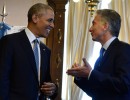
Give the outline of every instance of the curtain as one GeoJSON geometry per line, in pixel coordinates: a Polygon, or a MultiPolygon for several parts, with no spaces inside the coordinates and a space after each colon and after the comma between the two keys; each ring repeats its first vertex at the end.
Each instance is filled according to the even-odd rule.
{"type": "Polygon", "coordinates": [[[119,39],[126,42],[130,44],[130,6],[129,8],[130,4],[130,0],[112,0],[111,4],[111,8],[115,10],[121,15],[121,19],[122,19],[120,32],[119,37],[119,39]]]}

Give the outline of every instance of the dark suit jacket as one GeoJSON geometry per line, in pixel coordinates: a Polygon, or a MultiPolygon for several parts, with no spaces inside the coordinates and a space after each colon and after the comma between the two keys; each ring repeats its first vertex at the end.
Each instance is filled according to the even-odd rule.
{"type": "Polygon", "coordinates": [[[76,80],[75,78],[75,83],[85,92],[95,100],[130,100],[130,45],[127,44],[118,40],[119,39],[115,39],[110,45],[106,51],[102,62],[100,66],[98,62],[99,59],[96,61],[94,69],[91,74],[89,80],[86,78],[81,78],[80,80],[76,80]]]}
{"type": "MultiPolygon", "coordinates": [[[[37,74],[35,60],[32,48],[30,43],[26,35],[24,30],[21,32],[5,36],[0,41],[0,100],[37,100],[38,93],[39,89],[38,76],[37,74]]],[[[50,74],[50,55],[51,53],[49,49],[42,43],[40,43],[41,59],[41,81],[40,83],[51,81],[50,74]]]]}

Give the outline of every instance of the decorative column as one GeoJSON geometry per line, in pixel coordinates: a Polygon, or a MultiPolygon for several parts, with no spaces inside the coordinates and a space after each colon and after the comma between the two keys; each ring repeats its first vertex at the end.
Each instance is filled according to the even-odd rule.
{"type": "Polygon", "coordinates": [[[54,9],[55,13],[55,18],[54,22],[55,26],[53,30],[50,33],[49,37],[48,37],[46,42],[47,46],[51,49],[51,72],[52,80],[56,83],[57,83],[59,89],[58,90],[58,95],[56,99],[54,100],[61,100],[61,96],[62,82],[62,76],[63,62],[63,58],[64,42],[64,32],[65,16],[65,6],[68,1],[69,0],[47,0],[48,4],[49,5],[54,9]]]}

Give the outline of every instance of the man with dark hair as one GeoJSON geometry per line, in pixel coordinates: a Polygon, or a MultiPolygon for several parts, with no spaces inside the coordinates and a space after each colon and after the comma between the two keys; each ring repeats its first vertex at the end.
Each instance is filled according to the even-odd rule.
{"type": "Polygon", "coordinates": [[[46,97],[54,98],[56,94],[57,88],[55,84],[51,82],[50,69],[50,57],[51,53],[50,49],[41,42],[40,42],[39,38],[42,37],[47,38],[49,34],[49,31],[54,28],[54,22],[53,24],[54,18],[54,13],[53,9],[49,6],[41,3],[37,3],[30,8],[28,12],[28,23],[27,28],[21,32],[4,36],[0,41],[0,45],[1,49],[0,50],[0,100],[46,100],[46,97]]]}
{"type": "Polygon", "coordinates": [[[92,25],[89,31],[91,32],[92,38],[95,41],[97,41],[101,43],[102,47],[100,53],[100,55],[95,64],[94,69],[92,69],[88,62],[87,62],[85,58],[83,58],[84,65],[82,66],[78,64],[75,63],[72,67],[72,68],[67,70],[67,74],[70,75],[75,76],[75,80],[74,80],[77,85],[78,86],[85,92],[90,96],[91,96],[93,100],[129,100],[130,98],[130,45],[121,41],[119,41],[117,37],[118,37],[121,24],[121,20],[120,16],[116,11],[108,9],[103,9],[101,10],[97,10],[94,20],[92,21],[92,25]]]}

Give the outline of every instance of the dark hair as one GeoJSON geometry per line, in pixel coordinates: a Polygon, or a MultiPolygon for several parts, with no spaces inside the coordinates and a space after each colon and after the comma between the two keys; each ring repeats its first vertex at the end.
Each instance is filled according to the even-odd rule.
{"type": "Polygon", "coordinates": [[[109,23],[109,29],[112,35],[118,37],[121,25],[121,18],[119,14],[115,11],[110,9],[100,9],[102,10],[97,10],[97,12],[96,13],[102,17],[100,18],[102,18],[109,23]]]}
{"type": "Polygon", "coordinates": [[[32,21],[32,17],[34,14],[38,15],[43,14],[43,10],[45,13],[48,9],[53,11],[53,9],[49,6],[45,4],[41,3],[38,3],[34,5],[29,9],[28,13],[27,17],[28,15],[28,22],[32,21]]]}

